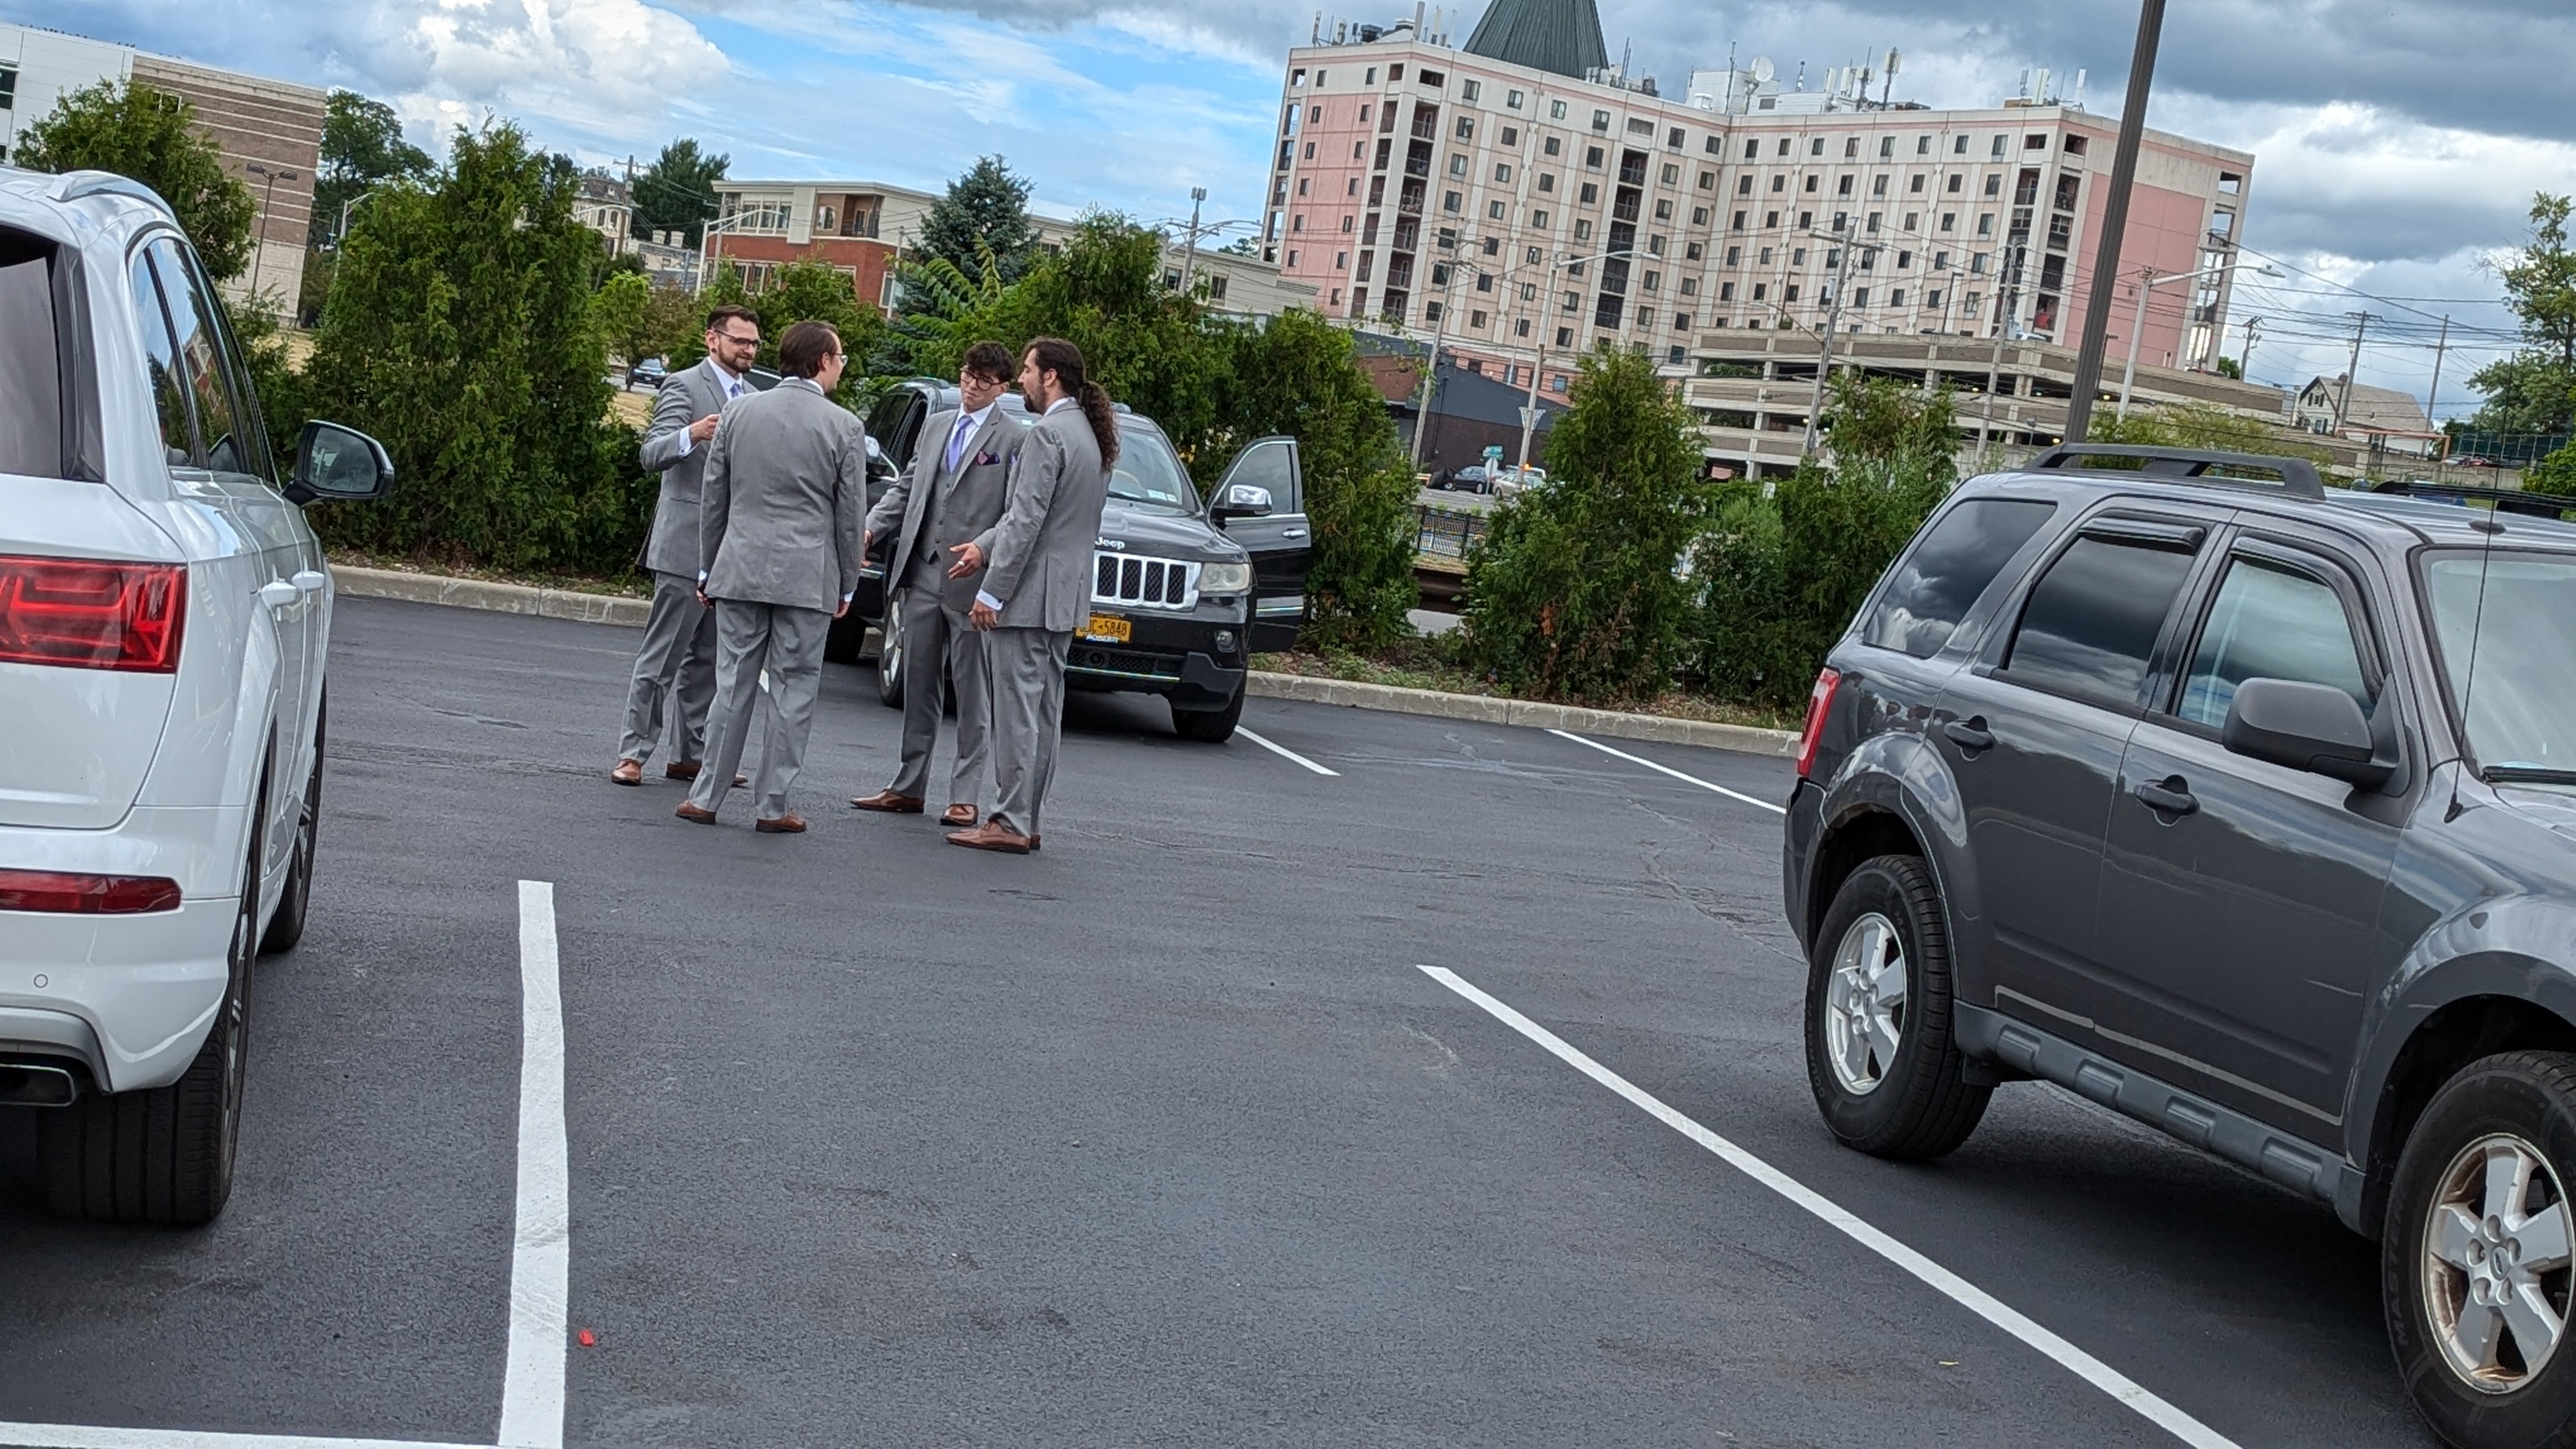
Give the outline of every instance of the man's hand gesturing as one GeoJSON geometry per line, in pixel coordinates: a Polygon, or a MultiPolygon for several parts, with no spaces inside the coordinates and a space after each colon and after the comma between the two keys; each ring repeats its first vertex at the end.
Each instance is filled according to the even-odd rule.
{"type": "Polygon", "coordinates": [[[949,551],[957,558],[948,571],[948,578],[959,579],[968,577],[983,567],[985,562],[985,555],[978,545],[971,540],[952,547],[949,551]]]}
{"type": "Polygon", "coordinates": [[[687,430],[690,438],[695,442],[703,443],[711,439],[717,428],[719,417],[715,414],[710,414],[692,423],[687,430]]]}
{"type": "Polygon", "coordinates": [[[998,626],[998,612],[978,599],[970,608],[969,617],[971,626],[980,631],[990,631],[998,626]]]}

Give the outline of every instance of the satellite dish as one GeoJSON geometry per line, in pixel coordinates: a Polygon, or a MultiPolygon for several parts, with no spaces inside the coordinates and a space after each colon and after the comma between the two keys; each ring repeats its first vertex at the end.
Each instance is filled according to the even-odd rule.
{"type": "Polygon", "coordinates": [[[1756,83],[1768,83],[1776,76],[1773,61],[1768,56],[1758,56],[1751,62],[1751,74],[1756,83]]]}

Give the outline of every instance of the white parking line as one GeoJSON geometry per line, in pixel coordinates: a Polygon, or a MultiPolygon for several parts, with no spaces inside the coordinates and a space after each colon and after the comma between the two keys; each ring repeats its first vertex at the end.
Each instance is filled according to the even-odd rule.
{"type": "Polygon", "coordinates": [[[15,1449],[477,1449],[444,1441],[409,1441],[38,1424],[0,1422],[0,1444],[15,1449]]]}
{"type": "Polygon", "coordinates": [[[1749,1152],[1640,1089],[1514,1009],[1445,968],[1421,965],[1417,969],[1783,1198],[2054,1361],[2195,1449],[2239,1449],[2233,1442],[2076,1346],[1749,1152]]]}
{"type": "Polygon", "coordinates": [[[1549,728],[1548,733],[1622,759],[1750,805],[1781,815],[1787,814],[1785,807],[1710,782],[1561,729],[1549,728]]]}
{"type": "Polygon", "coordinates": [[[565,1059],[553,893],[549,882],[519,881],[520,949],[523,992],[523,1028],[516,1205],[508,1344],[498,1443],[505,1449],[562,1449],[565,1422],[568,1314],[568,1153],[565,1102],[565,1059]]]}
{"type": "Polygon", "coordinates": [[[1238,725],[1235,732],[1259,746],[1295,763],[1319,775],[1339,778],[1338,773],[1279,745],[1247,728],[1238,725]]]}

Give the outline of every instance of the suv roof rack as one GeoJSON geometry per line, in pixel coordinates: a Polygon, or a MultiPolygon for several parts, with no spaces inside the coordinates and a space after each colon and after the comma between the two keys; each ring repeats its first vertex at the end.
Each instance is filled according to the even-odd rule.
{"type": "Polygon", "coordinates": [[[2404,496],[2421,500],[2464,505],[2473,498],[2491,503],[2497,512],[2560,520],[2576,508],[2576,497],[2486,485],[2453,485],[2424,480],[2390,480],[2371,485],[2372,494],[2404,496]]]}
{"type": "Polygon", "coordinates": [[[2035,471],[2084,469],[2091,458],[2139,459],[2146,476],[2167,479],[2177,478],[2218,485],[2277,491],[2302,498],[2323,499],[2324,485],[2312,462],[2300,458],[2157,446],[2089,444],[2058,444],[2022,466],[2035,471]],[[2278,483],[2211,472],[2220,467],[2278,474],[2278,483]]]}
{"type": "Polygon", "coordinates": [[[100,195],[114,195],[144,201],[175,221],[175,213],[170,204],[153,189],[141,182],[118,174],[95,170],[76,170],[64,174],[51,191],[51,199],[60,204],[100,195]]]}

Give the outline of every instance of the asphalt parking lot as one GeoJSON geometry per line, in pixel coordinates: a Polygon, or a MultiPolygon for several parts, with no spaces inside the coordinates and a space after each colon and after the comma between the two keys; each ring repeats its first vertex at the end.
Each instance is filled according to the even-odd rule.
{"type": "Polygon", "coordinates": [[[890,775],[898,725],[857,670],[831,668],[799,803],[817,822],[805,837],[755,836],[740,794],[714,831],[674,820],[680,786],[605,781],[632,634],[612,628],[344,598],[334,643],[323,849],[307,939],[259,973],[240,1181],[227,1217],[203,1233],[77,1228],[41,1216],[25,1116],[0,1122],[0,1442],[256,1449],[341,1440],[506,1442],[502,1412],[559,1409],[569,1445],[1288,1444],[2005,1444],[2422,1445],[2379,1329],[2374,1251],[2317,1207],[2045,1087],[2006,1088],[1969,1146],[1936,1166],[1888,1165],[1835,1148],[1810,1103],[1796,1031],[1803,968],[1778,910],[1777,836],[1786,762],[1388,715],[1256,699],[1227,747],[1177,741],[1156,701],[1075,695],[1043,854],[1015,859],[944,848],[931,821],[854,815],[841,803],[890,775]],[[525,1134],[523,1046],[541,1041],[537,959],[559,970],[563,1152],[525,1134]],[[525,1193],[561,1171],[567,1235],[527,1234],[525,1193]],[[558,1309],[527,1265],[559,1249],[569,1277],[558,1309]],[[1640,1096],[1725,1141],[1734,1163],[1640,1106],[1640,1096]],[[1512,1013],[1598,1066],[1590,1075],[1513,1024],[1512,1013]]]}

